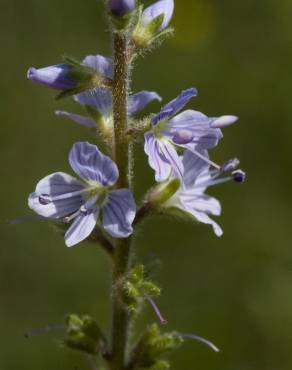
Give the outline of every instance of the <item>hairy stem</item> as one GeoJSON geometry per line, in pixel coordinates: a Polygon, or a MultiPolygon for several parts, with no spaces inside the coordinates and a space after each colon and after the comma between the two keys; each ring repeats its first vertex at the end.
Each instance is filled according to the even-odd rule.
{"type": "MultiPolygon", "coordinates": [[[[116,32],[114,36],[114,53],[115,67],[113,87],[113,103],[114,125],[114,157],[119,169],[119,177],[118,188],[130,188],[129,169],[130,162],[129,153],[129,145],[126,134],[127,130],[127,107],[129,72],[129,68],[127,54],[127,41],[125,36],[121,33],[116,32]]],[[[113,257],[113,291],[112,295],[113,303],[112,332],[112,340],[111,359],[110,366],[111,370],[121,370],[125,369],[129,321],[129,316],[127,308],[124,303],[124,296],[123,283],[129,268],[130,260],[130,255],[131,237],[124,239],[118,239],[113,257]]]]}

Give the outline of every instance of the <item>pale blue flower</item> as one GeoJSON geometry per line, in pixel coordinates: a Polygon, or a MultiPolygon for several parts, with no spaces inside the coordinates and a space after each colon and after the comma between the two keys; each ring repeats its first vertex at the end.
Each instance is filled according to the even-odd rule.
{"type": "Polygon", "coordinates": [[[95,145],[85,142],[74,143],[69,155],[69,162],[73,170],[81,179],[81,181],[65,173],[61,172],[54,173],[43,178],[37,185],[35,191],[29,197],[28,203],[30,208],[40,215],[52,219],[62,219],[67,223],[72,222],[65,235],[65,242],[68,247],[72,246],[86,239],[94,229],[97,222],[112,236],[118,238],[126,238],[133,232],[132,223],[135,217],[136,207],[134,199],[130,190],[126,189],[112,189],[118,178],[119,174],[117,166],[109,157],[102,154],[95,145]]]}
{"type": "MultiPolygon", "coordinates": [[[[240,162],[236,159],[232,160],[225,163],[220,170],[210,170],[210,165],[203,159],[187,150],[185,150],[183,157],[178,158],[181,160],[183,171],[182,181],[179,189],[164,205],[165,208],[177,208],[186,213],[200,222],[211,225],[216,235],[220,237],[223,233],[221,227],[209,216],[219,216],[221,213],[221,206],[219,201],[213,197],[205,194],[206,189],[211,186],[227,182],[232,180],[238,182],[243,182],[245,179],[245,173],[240,170],[235,170],[235,168],[240,162]],[[231,175],[222,177],[223,173],[231,170],[231,175]]],[[[208,158],[208,154],[206,150],[201,153],[203,158],[208,158]]]]}
{"type": "MultiPolygon", "coordinates": [[[[177,177],[182,178],[183,168],[177,152],[177,147],[181,147],[189,150],[200,157],[202,150],[214,147],[223,136],[220,128],[230,125],[236,121],[238,117],[232,116],[208,117],[200,112],[192,110],[187,110],[177,114],[187,103],[193,97],[197,95],[197,90],[192,88],[182,92],[179,96],[162,108],[160,112],[153,117],[152,122],[152,129],[145,134],[145,144],[144,148],[148,158],[150,166],[155,170],[155,179],[159,182],[166,180],[173,169],[177,177]]],[[[213,164],[208,158],[205,158],[206,162],[213,164]]]]}

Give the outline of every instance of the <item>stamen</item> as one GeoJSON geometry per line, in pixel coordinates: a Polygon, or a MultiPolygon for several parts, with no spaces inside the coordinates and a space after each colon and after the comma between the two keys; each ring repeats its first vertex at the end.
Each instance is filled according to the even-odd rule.
{"type": "Polygon", "coordinates": [[[196,150],[195,149],[191,149],[187,148],[189,150],[200,158],[204,161],[218,170],[221,170],[221,167],[214,162],[210,160],[210,159],[206,157],[202,154],[196,150]]]}
{"type": "Polygon", "coordinates": [[[177,334],[183,338],[196,340],[207,345],[209,347],[214,351],[216,352],[220,352],[219,348],[216,346],[210,341],[202,337],[196,335],[190,334],[179,333],[177,334]]]}
{"type": "Polygon", "coordinates": [[[48,332],[52,330],[61,330],[66,329],[66,326],[63,324],[50,324],[44,327],[30,330],[24,333],[24,336],[27,338],[40,335],[48,332]]]}
{"type": "Polygon", "coordinates": [[[242,183],[244,182],[246,178],[246,173],[241,170],[237,170],[232,172],[233,179],[235,182],[242,183]]]}
{"type": "Polygon", "coordinates": [[[237,168],[240,163],[240,161],[236,158],[229,160],[222,165],[221,167],[221,171],[224,172],[229,172],[233,171],[237,168]]]}
{"type": "Polygon", "coordinates": [[[39,197],[39,202],[44,205],[46,205],[52,202],[60,200],[66,199],[83,194],[89,192],[94,188],[92,187],[87,187],[77,191],[65,193],[53,196],[51,196],[47,194],[41,194],[39,197]]]}
{"type": "Polygon", "coordinates": [[[210,180],[198,182],[195,186],[197,188],[203,187],[207,187],[216,185],[224,183],[230,181],[234,179],[232,176],[228,176],[226,177],[220,178],[216,180],[210,180]]]}
{"type": "Polygon", "coordinates": [[[63,218],[64,223],[68,223],[70,222],[80,214],[81,210],[82,209],[78,209],[77,211],[70,215],[63,218]]]}
{"type": "Polygon", "coordinates": [[[159,320],[162,325],[166,325],[168,323],[167,321],[162,315],[158,307],[154,301],[149,295],[145,293],[144,295],[145,299],[146,299],[153,309],[159,320]]]}
{"type": "Polygon", "coordinates": [[[194,137],[194,135],[190,130],[182,129],[178,131],[177,130],[173,138],[174,143],[179,144],[186,144],[190,142],[191,142],[194,137]]]}

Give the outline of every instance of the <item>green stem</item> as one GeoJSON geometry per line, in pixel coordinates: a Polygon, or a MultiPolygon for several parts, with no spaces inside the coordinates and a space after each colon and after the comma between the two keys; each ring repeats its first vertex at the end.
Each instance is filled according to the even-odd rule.
{"type": "MultiPolygon", "coordinates": [[[[130,164],[129,151],[129,145],[126,133],[128,128],[127,125],[127,104],[128,94],[129,68],[127,54],[127,38],[121,33],[115,32],[114,37],[115,69],[113,87],[113,104],[114,126],[114,157],[119,169],[119,177],[118,188],[130,188],[129,169],[130,164]]],[[[126,354],[128,337],[129,319],[129,314],[127,308],[124,303],[124,293],[123,284],[130,265],[130,256],[131,238],[117,239],[116,244],[115,252],[113,256],[113,291],[112,295],[113,303],[112,332],[112,345],[110,366],[111,370],[123,370],[126,366],[126,354]]]]}

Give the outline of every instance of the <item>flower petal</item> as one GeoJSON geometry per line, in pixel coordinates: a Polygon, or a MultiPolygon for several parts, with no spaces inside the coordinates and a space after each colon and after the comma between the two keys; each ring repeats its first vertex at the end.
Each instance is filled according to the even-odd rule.
{"type": "Polygon", "coordinates": [[[180,198],[183,205],[184,204],[186,209],[191,210],[195,210],[199,212],[202,212],[217,216],[221,215],[221,206],[219,201],[215,198],[204,194],[199,195],[194,195],[192,189],[190,189],[186,191],[182,191],[180,194],[180,198]]]}
{"type": "Polygon", "coordinates": [[[174,1],[172,0],[160,0],[151,5],[144,10],[142,14],[142,21],[144,25],[146,25],[150,23],[153,19],[162,14],[164,15],[164,18],[161,26],[160,27],[159,31],[161,31],[167,27],[172,17],[174,9],[174,1]]]}
{"type": "Polygon", "coordinates": [[[105,57],[101,55],[89,55],[83,60],[82,64],[89,67],[94,69],[95,70],[100,74],[108,78],[113,78],[114,71],[113,64],[113,60],[110,58],[105,57]]]}
{"type": "Polygon", "coordinates": [[[79,175],[83,179],[87,181],[92,181],[97,182],[105,186],[109,186],[114,184],[118,177],[118,169],[114,161],[113,161],[107,156],[101,153],[97,147],[87,142],[79,142],[74,144],[70,152],[69,157],[69,161],[71,166],[75,173],[79,175]]]}
{"type": "Polygon", "coordinates": [[[81,206],[84,201],[81,194],[73,195],[67,198],[49,202],[47,205],[40,202],[40,196],[44,195],[53,196],[77,192],[84,189],[84,185],[73,177],[65,173],[59,172],[47,176],[41,180],[37,185],[34,193],[30,194],[28,201],[28,206],[41,216],[51,218],[61,218],[76,211],[81,206]]]}
{"type": "Polygon", "coordinates": [[[84,126],[92,128],[92,127],[96,127],[96,123],[95,122],[92,118],[76,114],[71,113],[64,111],[55,111],[55,113],[57,116],[61,116],[66,117],[75,122],[84,126]]]}
{"type": "Polygon", "coordinates": [[[54,89],[60,90],[64,90],[71,89],[76,87],[76,82],[69,78],[69,73],[70,67],[65,64],[58,64],[60,65],[55,65],[38,69],[32,67],[28,69],[27,75],[28,79],[40,84],[47,86],[54,89]]]}
{"type": "Polygon", "coordinates": [[[112,111],[112,95],[109,89],[99,88],[95,88],[95,89],[84,92],[81,93],[74,96],[74,100],[83,106],[89,106],[93,108],[104,116],[108,116],[111,115],[112,111]]]}
{"type": "Polygon", "coordinates": [[[160,150],[165,159],[170,165],[176,177],[182,179],[183,175],[183,168],[182,161],[173,145],[167,141],[165,140],[159,140],[159,142],[160,150]]]}
{"type": "Polygon", "coordinates": [[[200,222],[212,225],[214,231],[217,236],[222,236],[223,232],[221,228],[215,221],[210,218],[208,214],[216,215],[217,216],[221,214],[221,206],[218,200],[212,197],[205,195],[198,196],[194,196],[189,192],[185,192],[180,194],[180,198],[182,209],[188,212],[200,222]]]}
{"type": "Polygon", "coordinates": [[[171,171],[171,167],[169,163],[166,159],[164,155],[161,153],[159,143],[158,141],[151,132],[147,132],[144,136],[145,136],[145,143],[144,148],[145,152],[148,156],[148,161],[150,166],[155,172],[155,178],[157,182],[165,181],[170,175],[171,171]]]}
{"type": "Polygon", "coordinates": [[[130,96],[128,102],[128,113],[130,116],[144,109],[148,104],[154,100],[162,101],[161,100],[163,99],[155,92],[146,91],[142,91],[137,93],[130,96]]]}
{"type": "MultiPolygon", "coordinates": [[[[199,177],[206,176],[206,180],[210,177],[207,177],[209,173],[209,164],[198,156],[187,150],[184,153],[182,161],[184,170],[183,177],[183,183],[186,188],[189,188],[195,185],[196,182],[199,177]]],[[[204,157],[209,158],[208,153],[206,150],[201,153],[204,157]]]]}
{"type": "Polygon", "coordinates": [[[162,120],[168,118],[168,119],[172,117],[186,105],[191,98],[197,95],[197,90],[194,88],[190,88],[190,89],[183,91],[180,95],[163,107],[159,113],[154,117],[152,121],[153,125],[155,125],[162,120]]]}
{"type": "MultiPolygon", "coordinates": [[[[212,128],[211,125],[212,119],[199,112],[191,110],[187,110],[179,114],[168,122],[167,126],[164,132],[166,136],[175,138],[177,133],[181,130],[187,130],[191,132],[193,136],[191,143],[191,146],[199,146],[203,149],[213,147],[217,145],[219,140],[223,137],[221,130],[216,128],[212,128]]],[[[185,144],[189,145],[190,143],[185,144]]]]}
{"type": "Polygon", "coordinates": [[[208,224],[212,226],[215,234],[216,236],[220,237],[223,235],[223,231],[220,226],[205,213],[201,212],[193,211],[192,213],[195,218],[199,221],[205,224],[208,224]]]}
{"type": "Polygon", "coordinates": [[[132,194],[130,190],[126,189],[120,189],[109,192],[108,199],[103,209],[103,226],[106,231],[112,236],[118,238],[124,238],[129,236],[133,231],[132,227],[132,223],[135,217],[136,212],[136,208],[135,201],[132,194]]]}
{"type": "Polygon", "coordinates": [[[94,228],[96,224],[99,212],[99,209],[95,208],[90,210],[85,214],[81,213],[77,216],[65,234],[65,242],[68,247],[73,246],[79,243],[85,239],[90,235],[94,228]]]}

